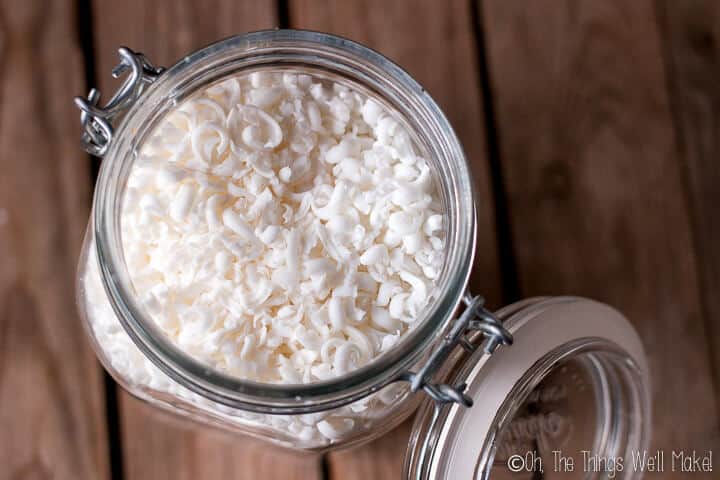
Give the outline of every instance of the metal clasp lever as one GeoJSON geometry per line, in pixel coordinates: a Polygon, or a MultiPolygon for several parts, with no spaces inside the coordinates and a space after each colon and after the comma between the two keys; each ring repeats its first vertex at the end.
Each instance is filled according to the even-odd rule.
{"type": "Polygon", "coordinates": [[[101,93],[93,87],[90,91],[87,99],[80,97],[75,97],[74,102],[81,111],[80,119],[83,130],[81,137],[81,146],[90,154],[101,157],[106,153],[112,139],[114,131],[112,122],[119,114],[123,113],[133,105],[141,95],[147,85],[155,81],[164,71],[164,67],[154,67],[142,53],[137,53],[125,47],[121,47],[118,51],[121,58],[120,63],[112,70],[112,77],[119,78],[124,72],[129,72],[121,87],[103,108],[98,105],[101,93]]]}
{"type": "Polygon", "coordinates": [[[471,407],[473,403],[472,399],[465,394],[466,384],[453,385],[430,382],[433,376],[458,345],[469,352],[474,351],[479,344],[472,344],[466,336],[476,331],[481,332],[485,340],[483,346],[485,352],[489,354],[493,353],[499,345],[511,345],[513,340],[511,335],[496,316],[484,307],[484,298],[466,293],[463,298],[466,308],[457,320],[451,329],[444,337],[442,343],[430,356],[426,364],[417,372],[406,372],[397,379],[407,381],[411,384],[411,391],[415,392],[422,390],[434,400],[437,406],[452,402],[471,407]]]}

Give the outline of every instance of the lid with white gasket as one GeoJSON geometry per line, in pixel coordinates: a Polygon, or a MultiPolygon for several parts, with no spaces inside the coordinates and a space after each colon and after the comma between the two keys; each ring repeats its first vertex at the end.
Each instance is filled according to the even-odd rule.
{"type": "Polygon", "coordinates": [[[454,402],[439,407],[429,401],[423,405],[417,415],[405,461],[405,477],[413,479],[501,479],[640,478],[643,472],[633,471],[632,455],[645,449],[649,438],[650,408],[648,368],[640,339],[628,321],[613,308],[595,301],[573,297],[557,297],[525,300],[500,310],[497,315],[514,339],[513,347],[499,349],[491,355],[481,349],[456,357],[448,375],[449,384],[467,384],[466,394],[475,401],[471,409],[454,402]]]}

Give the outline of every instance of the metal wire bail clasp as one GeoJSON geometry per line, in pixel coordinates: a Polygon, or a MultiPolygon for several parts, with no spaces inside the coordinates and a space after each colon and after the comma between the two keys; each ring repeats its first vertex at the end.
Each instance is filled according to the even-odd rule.
{"type": "Polygon", "coordinates": [[[112,70],[112,77],[119,78],[124,72],[129,72],[121,87],[103,108],[98,105],[101,94],[96,88],[91,89],[87,99],[80,97],[75,97],[74,102],[81,111],[80,119],[83,130],[81,137],[81,145],[84,150],[93,155],[101,157],[106,153],[112,139],[114,131],[112,121],[120,114],[126,111],[139,98],[146,86],[152,83],[164,71],[164,67],[154,67],[142,53],[137,53],[125,47],[121,47],[118,51],[121,59],[119,64],[112,70]]]}
{"type": "Polygon", "coordinates": [[[511,345],[513,340],[511,335],[496,316],[484,307],[484,298],[466,293],[463,298],[466,308],[443,339],[441,344],[430,356],[425,364],[416,372],[406,372],[397,379],[409,382],[414,393],[421,389],[432,398],[438,407],[447,403],[453,402],[469,407],[474,403],[469,396],[465,394],[466,384],[454,385],[438,383],[432,383],[432,378],[455,348],[459,345],[468,352],[475,350],[480,343],[471,343],[468,338],[474,331],[482,334],[484,351],[488,354],[492,354],[499,345],[511,345]]]}

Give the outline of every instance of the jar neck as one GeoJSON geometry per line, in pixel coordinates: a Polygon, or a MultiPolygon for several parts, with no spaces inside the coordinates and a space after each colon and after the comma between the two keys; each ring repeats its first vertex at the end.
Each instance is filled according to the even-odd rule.
{"type": "Polygon", "coordinates": [[[475,249],[475,217],[472,180],[459,142],[447,120],[430,96],[406,73],[384,57],[356,43],[334,36],[305,31],[271,30],[232,37],[192,54],[164,72],[129,110],[116,131],[101,169],[95,196],[93,223],[101,276],[111,303],[123,326],[138,347],[152,362],[172,379],[196,393],[221,404],[250,411],[277,413],[297,413],[318,411],[336,407],[362,398],[399,378],[426,352],[450,322],[465,290],[475,249]],[[444,268],[438,279],[437,293],[427,309],[425,316],[396,347],[366,366],[336,379],[304,385],[275,385],[242,380],[211,369],[180,350],[158,328],[144,309],[134,293],[123,257],[120,235],[120,215],[125,184],[140,146],[164,116],[196,91],[224,77],[261,68],[272,69],[296,68],[316,72],[351,83],[399,112],[435,170],[448,220],[444,268]]]}

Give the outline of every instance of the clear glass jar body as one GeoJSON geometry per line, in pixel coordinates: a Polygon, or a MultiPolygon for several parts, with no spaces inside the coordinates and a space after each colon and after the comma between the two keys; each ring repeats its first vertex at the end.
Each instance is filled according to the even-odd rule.
{"type": "Polygon", "coordinates": [[[381,56],[350,41],[311,32],[265,31],[228,39],[191,55],[166,71],[128,111],[115,134],[103,164],[95,193],[93,213],[83,249],[79,271],[78,301],[86,327],[101,361],[119,383],[136,396],[164,408],[203,421],[269,440],[287,447],[318,450],[368,441],[396,426],[414,410],[422,396],[410,394],[409,384],[395,382],[405,372],[414,371],[436,346],[451,322],[464,294],[475,246],[475,222],[472,183],[461,147],[446,118],[425,91],[404,72],[381,56]],[[430,163],[442,197],[448,226],[444,267],[439,276],[437,291],[423,318],[395,348],[367,366],[338,379],[305,385],[266,385],[233,378],[211,370],[179,350],[154,326],[133,291],[123,259],[118,227],[124,186],[138,148],[160,119],[194,92],[228,76],[257,69],[301,69],[351,84],[397,111],[430,163]]]}

